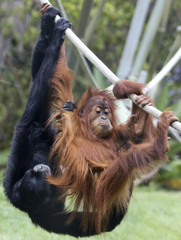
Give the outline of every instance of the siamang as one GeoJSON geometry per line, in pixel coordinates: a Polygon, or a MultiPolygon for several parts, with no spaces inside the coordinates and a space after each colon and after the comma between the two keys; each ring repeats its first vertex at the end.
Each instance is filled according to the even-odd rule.
{"type": "Polygon", "coordinates": [[[103,90],[93,90],[89,88],[78,103],[74,105],[71,87],[72,75],[67,66],[64,48],[65,30],[71,26],[70,22],[62,18],[60,12],[56,8],[45,5],[42,18],[40,35],[34,48],[32,60],[32,77],[33,81],[28,101],[24,112],[15,129],[4,181],[5,194],[13,205],[23,211],[27,212],[33,223],[40,226],[50,232],[80,236],[88,236],[107,231],[113,230],[122,220],[127,210],[132,191],[133,181],[137,173],[149,168],[158,160],[166,160],[165,154],[168,149],[167,130],[170,123],[178,120],[171,112],[164,112],[160,118],[156,129],[153,125],[151,116],[133,103],[132,114],[126,124],[117,125],[115,111],[115,100],[128,97],[132,93],[138,94],[137,102],[142,105],[151,104],[150,98],[142,95],[142,85],[125,80],[116,83],[113,90],[115,97],[103,90]],[[65,201],[68,194],[73,198],[74,208],[71,212],[65,210],[65,201]],[[56,23],[54,21],[56,14],[61,17],[56,23]],[[82,203],[83,211],[77,211],[82,203]]]}

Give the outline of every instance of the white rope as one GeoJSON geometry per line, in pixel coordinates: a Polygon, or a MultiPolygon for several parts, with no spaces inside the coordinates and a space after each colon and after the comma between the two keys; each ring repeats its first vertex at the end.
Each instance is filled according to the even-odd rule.
{"type": "MultiPolygon", "coordinates": [[[[74,34],[72,30],[68,28],[65,32],[66,35],[73,44],[84,54],[97,69],[107,78],[114,84],[115,82],[119,80],[119,78],[102,62],[86,45],[74,34]]],[[[153,115],[154,117],[159,118],[162,113],[162,112],[152,106],[145,106],[143,109],[147,112],[153,115]]],[[[181,133],[181,123],[179,122],[175,122],[170,125],[181,133]]],[[[137,96],[138,95],[132,94],[129,97],[134,103],[137,96]]],[[[51,3],[47,0],[40,0],[41,4],[48,3],[50,4],[51,3]]],[[[55,22],[59,20],[60,18],[61,17],[57,16],[56,15],[55,22]]]]}
{"type": "Polygon", "coordinates": [[[179,49],[171,59],[163,68],[152,80],[148,83],[144,89],[144,92],[145,94],[149,92],[152,88],[160,82],[170,71],[181,59],[181,46],[179,49]]]}
{"type": "MultiPolygon", "coordinates": [[[[155,107],[146,105],[145,107],[142,107],[142,109],[151,114],[156,118],[159,118],[162,113],[161,111],[156,108],[155,107]]],[[[178,122],[174,122],[171,124],[171,128],[172,127],[180,132],[181,132],[181,123],[177,121],[178,122]]],[[[137,96],[136,94],[131,94],[129,97],[134,103],[137,96]]]]}
{"type": "Polygon", "coordinates": [[[51,3],[47,0],[40,0],[40,3],[43,4],[47,3],[51,5],[51,3]]]}

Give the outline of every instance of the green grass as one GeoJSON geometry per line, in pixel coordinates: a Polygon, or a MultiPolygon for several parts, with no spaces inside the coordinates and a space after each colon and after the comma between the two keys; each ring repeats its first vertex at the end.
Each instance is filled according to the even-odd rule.
{"type": "MultiPolygon", "coordinates": [[[[126,217],[120,226],[110,233],[107,233],[100,236],[95,236],[88,238],[83,238],[81,239],[100,240],[181,240],[181,192],[169,192],[141,189],[137,189],[134,193],[127,216],[126,217]]],[[[3,240],[63,240],[73,240],[73,237],[54,234],[50,234],[40,228],[33,225],[27,215],[10,205],[4,195],[2,186],[0,186],[0,239],[3,240]]]]}
{"type": "Polygon", "coordinates": [[[7,150],[3,150],[5,151],[1,151],[0,154],[0,182],[1,184],[4,175],[6,163],[7,161],[9,151],[7,150]]]}
{"type": "MultiPolygon", "coordinates": [[[[181,240],[181,192],[161,191],[157,191],[152,188],[140,188],[135,190],[130,205],[127,215],[123,221],[115,230],[110,233],[103,234],[100,236],[95,236],[88,238],[82,238],[80,239],[101,240],[181,240]]],[[[3,192],[2,181],[4,173],[4,167],[7,159],[8,151],[4,151],[0,153],[0,226],[0,240],[71,240],[76,239],[72,237],[63,235],[51,234],[38,227],[34,226],[28,216],[24,213],[13,207],[6,199],[3,192]]]]}

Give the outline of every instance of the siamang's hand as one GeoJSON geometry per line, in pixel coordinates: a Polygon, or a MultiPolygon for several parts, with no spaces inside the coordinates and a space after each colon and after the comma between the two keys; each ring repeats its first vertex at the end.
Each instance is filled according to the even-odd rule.
{"type": "Polygon", "coordinates": [[[50,37],[53,31],[55,24],[55,19],[56,15],[59,15],[61,18],[61,14],[60,12],[57,8],[50,6],[52,7],[49,7],[43,15],[42,18],[41,26],[42,32],[43,35],[47,37],[50,37]]]}
{"type": "Polygon", "coordinates": [[[50,200],[51,190],[50,186],[47,182],[45,173],[48,173],[49,168],[48,166],[43,164],[39,164],[34,167],[34,169],[31,169],[27,170],[20,184],[19,188],[22,199],[26,207],[31,209],[33,205],[36,209],[37,209],[39,205],[46,204],[46,201],[50,200]]]}
{"type": "Polygon", "coordinates": [[[66,102],[62,107],[62,109],[68,111],[72,111],[73,112],[76,107],[75,103],[74,103],[70,101],[66,101],[66,102]]]}
{"type": "Polygon", "coordinates": [[[49,167],[50,166],[48,166],[44,164],[40,164],[36,165],[33,169],[33,171],[39,173],[37,172],[42,172],[47,173],[50,177],[51,175],[51,171],[49,167]]]}

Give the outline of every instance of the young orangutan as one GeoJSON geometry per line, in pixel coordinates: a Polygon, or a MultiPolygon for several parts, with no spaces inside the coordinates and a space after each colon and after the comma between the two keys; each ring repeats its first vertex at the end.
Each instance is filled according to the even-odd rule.
{"type": "Polygon", "coordinates": [[[61,15],[57,9],[45,4],[42,8],[43,15],[40,36],[35,46],[32,61],[32,70],[33,82],[28,102],[24,113],[16,127],[9,157],[6,174],[4,181],[4,187],[6,195],[14,206],[28,213],[33,222],[48,231],[76,236],[87,236],[114,229],[121,221],[126,213],[131,196],[134,178],[140,171],[142,172],[149,168],[160,160],[167,161],[166,152],[168,148],[167,134],[168,126],[174,121],[179,120],[170,112],[164,112],[159,119],[157,127],[154,128],[151,116],[133,103],[132,114],[125,124],[118,125],[115,113],[115,100],[128,97],[132,93],[139,95],[136,101],[142,105],[151,104],[150,98],[142,95],[142,85],[127,80],[117,82],[113,88],[114,97],[106,91],[88,89],[76,106],[73,102],[73,97],[71,87],[72,76],[67,66],[63,44],[65,36],[65,31],[70,25],[69,21],[62,18],[54,24],[55,15],[61,15]],[[70,212],[65,211],[64,201],[67,195],[71,195],[74,202],[74,210],[70,212]],[[51,107],[58,109],[50,118],[51,107]],[[78,213],[79,205],[82,205],[83,211],[78,213]]]}

